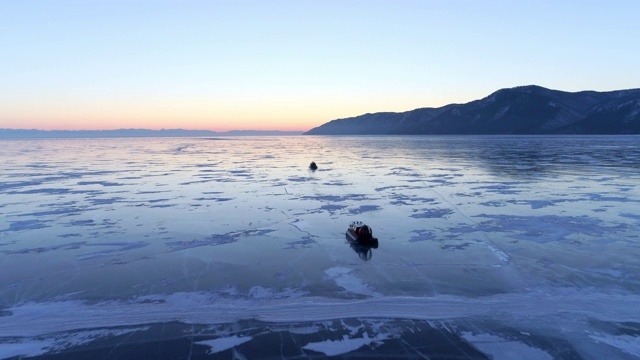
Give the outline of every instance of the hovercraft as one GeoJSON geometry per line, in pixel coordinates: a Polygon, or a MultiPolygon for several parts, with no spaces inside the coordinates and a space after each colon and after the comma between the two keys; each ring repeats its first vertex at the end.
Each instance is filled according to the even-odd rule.
{"type": "Polygon", "coordinates": [[[374,238],[370,227],[359,221],[355,221],[350,224],[347,230],[346,235],[347,240],[353,245],[364,246],[374,248],[378,248],[378,240],[375,236],[374,238]]]}

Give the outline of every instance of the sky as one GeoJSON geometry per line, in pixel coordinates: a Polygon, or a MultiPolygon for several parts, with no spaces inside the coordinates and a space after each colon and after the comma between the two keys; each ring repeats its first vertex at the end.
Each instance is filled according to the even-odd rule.
{"type": "Polygon", "coordinates": [[[223,131],[236,129],[305,131],[331,120],[382,111],[402,111],[476,100],[502,88],[533,84],[564,91],[596,90],[603,91],[640,87],[640,1],[454,0],[316,0],[147,1],[143,0],[0,0],[0,128],[39,129],[62,129],[175,128],[223,131]]]}

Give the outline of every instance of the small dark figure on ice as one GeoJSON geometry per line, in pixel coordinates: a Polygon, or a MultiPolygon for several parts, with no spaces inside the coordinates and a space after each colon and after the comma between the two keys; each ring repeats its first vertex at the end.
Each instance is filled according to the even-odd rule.
{"type": "Polygon", "coordinates": [[[371,228],[360,221],[356,221],[351,223],[346,233],[346,236],[350,243],[358,245],[366,245],[377,249],[378,243],[378,239],[373,236],[371,228]]]}
{"type": "Polygon", "coordinates": [[[309,169],[314,171],[317,170],[318,167],[317,167],[316,163],[312,161],[309,166],[309,169]]]}
{"type": "Polygon", "coordinates": [[[371,228],[360,221],[356,221],[351,223],[346,233],[346,237],[350,246],[358,255],[361,259],[367,261],[371,259],[372,255],[372,249],[378,248],[378,239],[373,236],[371,228]]]}

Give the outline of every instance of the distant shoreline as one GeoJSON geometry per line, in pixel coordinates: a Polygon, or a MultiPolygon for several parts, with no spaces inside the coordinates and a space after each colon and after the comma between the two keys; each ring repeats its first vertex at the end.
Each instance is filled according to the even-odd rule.
{"type": "Polygon", "coordinates": [[[586,137],[617,136],[631,137],[634,136],[640,136],[640,134],[550,134],[367,134],[363,135],[355,134],[307,134],[303,132],[264,132],[266,133],[255,132],[238,134],[234,133],[224,132],[200,135],[170,135],[166,134],[148,135],[108,135],[104,134],[94,135],[86,135],[74,134],[70,135],[48,134],[27,135],[23,134],[15,136],[7,136],[0,128],[0,140],[44,140],[49,139],[53,140],[57,139],[61,140],[65,139],[69,140],[80,139],[144,139],[175,138],[194,138],[206,140],[229,140],[233,138],[254,137],[266,136],[267,137],[276,137],[280,136],[291,137],[299,136],[306,137],[361,137],[437,137],[441,138],[452,137],[482,137],[486,138],[495,137],[507,138],[511,137],[515,138],[520,137],[586,137]]]}
{"type": "Polygon", "coordinates": [[[304,131],[255,130],[235,130],[223,132],[204,130],[166,129],[159,130],[141,129],[90,130],[49,130],[27,129],[8,129],[0,128],[0,139],[53,139],[58,138],[62,139],[87,138],[160,138],[183,137],[235,136],[291,136],[302,135],[304,131]]]}

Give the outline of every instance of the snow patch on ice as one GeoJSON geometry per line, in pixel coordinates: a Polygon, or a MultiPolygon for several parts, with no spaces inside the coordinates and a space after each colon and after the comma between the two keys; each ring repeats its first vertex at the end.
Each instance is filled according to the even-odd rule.
{"type": "Polygon", "coordinates": [[[288,328],[287,330],[289,333],[301,335],[314,334],[320,331],[321,329],[317,326],[296,326],[294,327],[288,328]]]}
{"type": "Polygon", "coordinates": [[[82,331],[73,333],[56,334],[55,336],[38,338],[31,338],[15,339],[5,342],[0,342],[0,359],[23,356],[31,357],[59,351],[90,343],[95,340],[107,337],[119,336],[138,331],[146,331],[150,327],[137,327],[126,329],[111,329],[82,331]]]}
{"type": "Polygon", "coordinates": [[[22,356],[31,357],[41,355],[46,353],[48,348],[52,345],[54,339],[39,340],[32,339],[24,341],[20,340],[15,342],[7,343],[0,343],[0,359],[5,359],[22,356]]]}
{"type": "Polygon", "coordinates": [[[212,354],[224,351],[235,347],[249,341],[253,339],[251,336],[240,337],[236,336],[230,336],[232,337],[221,338],[201,341],[195,342],[195,344],[209,346],[208,354],[212,354]]]}
{"type": "Polygon", "coordinates": [[[366,284],[363,281],[352,274],[352,269],[341,267],[333,267],[325,270],[325,274],[335,281],[337,285],[352,293],[370,296],[379,296],[381,295],[366,284]]]}
{"type": "Polygon", "coordinates": [[[551,360],[554,358],[545,351],[530,346],[521,342],[508,340],[491,334],[475,334],[468,332],[463,332],[460,336],[469,342],[480,351],[488,355],[493,359],[498,360],[502,359],[543,360],[547,359],[551,360]]]}
{"type": "Polygon", "coordinates": [[[346,335],[340,340],[325,340],[327,341],[309,343],[302,348],[305,349],[320,352],[328,356],[334,356],[351,352],[360,348],[366,345],[369,345],[376,342],[381,342],[389,337],[387,334],[379,334],[371,339],[365,331],[362,338],[350,338],[346,335]]]}
{"type": "Polygon", "coordinates": [[[596,335],[589,335],[589,337],[597,341],[614,347],[624,352],[634,356],[640,357],[640,337],[637,337],[629,335],[622,335],[614,336],[602,334],[596,335]]]}
{"type": "Polygon", "coordinates": [[[281,291],[277,291],[272,288],[267,288],[260,286],[255,286],[250,289],[248,293],[249,297],[256,299],[271,299],[294,298],[298,298],[302,297],[308,293],[298,289],[286,288],[281,291]]]}
{"type": "Polygon", "coordinates": [[[511,260],[509,256],[503,251],[499,249],[495,246],[491,244],[486,243],[486,244],[489,249],[498,259],[501,264],[501,266],[504,266],[509,264],[511,260]]]}

